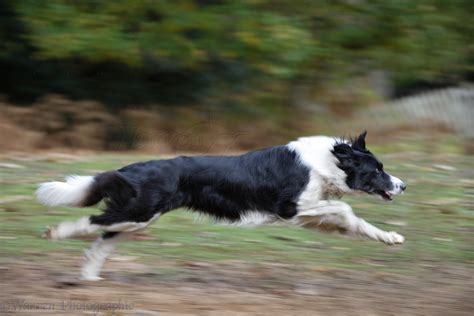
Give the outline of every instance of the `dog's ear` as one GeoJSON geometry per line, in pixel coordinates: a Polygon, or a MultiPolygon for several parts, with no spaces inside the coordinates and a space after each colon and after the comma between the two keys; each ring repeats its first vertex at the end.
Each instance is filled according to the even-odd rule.
{"type": "Polygon", "coordinates": [[[353,154],[353,149],[348,144],[344,143],[339,143],[334,146],[332,153],[337,157],[340,162],[342,162],[348,159],[351,159],[353,154]]]}
{"type": "Polygon", "coordinates": [[[363,151],[367,151],[366,147],[365,138],[367,134],[367,131],[362,132],[357,138],[354,139],[352,143],[352,147],[354,150],[363,151]]]}

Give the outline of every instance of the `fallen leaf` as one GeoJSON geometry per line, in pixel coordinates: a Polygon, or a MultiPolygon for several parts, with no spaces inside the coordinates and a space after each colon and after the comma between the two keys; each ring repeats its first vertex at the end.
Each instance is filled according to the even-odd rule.
{"type": "Polygon", "coordinates": [[[385,224],[397,226],[406,226],[406,222],[393,220],[394,221],[388,221],[384,222],[385,224]]]}
{"type": "Polygon", "coordinates": [[[0,167],[12,169],[21,169],[25,168],[24,166],[12,163],[0,163],[0,167]]]}

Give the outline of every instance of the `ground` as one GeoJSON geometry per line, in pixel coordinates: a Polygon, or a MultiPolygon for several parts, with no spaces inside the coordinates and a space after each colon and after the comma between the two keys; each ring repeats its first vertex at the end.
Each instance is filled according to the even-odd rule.
{"type": "Polygon", "coordinates": [[[147,264],[160,265],[163,270],[153,272],[154,268],[127,257],[115,257],[108,265],[105,273],[106,281],[93,283],[75,281],[75,273],[79,267],[73,258],[63,259],[64,254],[54,254],[39,256],[45,261],[33,264],[28,261],[16,261],[2,267],[0,274],[4,288],[2,300],[14,306],[17,300],[38,303],[46,302],[55,304],[56,313],[61,314],[65,310],[72,314],[81,312],[68,305],[70,300],[80,306],[86,302],[130,304],[130,310],[125,306],[117,310],[118,314],[129,312],[142,314],[177,315],[241,314],[283,315],[467,315],[472,311],[474,290],[468,279],[472,273],[467,266],[455,265],[448,267],[425,267],[413,275],[385,272],[301,266],[296,264],[260,263],[251,265],[240,260],[213,263],[203,262],[191,262],[176,267],[175,263],[156,261],[147,264]],[[181,271],[167,272],[164,268],[181,271]]]}
{"type": "Polygon", "coordinates": [[[147,231],[122,244],[104,268],[104,282],[84,282],[78,280],[82,251],[93,238],[53,242],[39,238],[45,226],[99,212],[95,209],[49,208],[36,204],[32,195],[38,182],[62,177],[67,174],[86,175],[153,157],[143,155],[75,153],[0,154],[0,277],[1,281],[0,313],[11,311],[25,315],[42,309],[45,314],[72,314],[93,313],[100,310],[105,314],[112,314],[114,309],[109,303],[122,304],[115,308],[115,314],[203,315],[242,314],[306,315],[469,315],[474,308],[473,260],[474,256],[474,213],[472,209],[472,164],[470,157],[463,155],[455,139],[449,135],[433,144],[426,144],[425,140],[411,137],[390,145],[380,144],[371,148],[384,162],[387,170],[408,183],[408,192],[389,204],[374,197],[361,195],[344,198],[359,216],[384,229],[397,231],[406,237],[404,245],[389,246],[371,241],[283,226],[274,226],[252,229],[215,225],[208,220],[182,210],[165,215],[147,231]]]}

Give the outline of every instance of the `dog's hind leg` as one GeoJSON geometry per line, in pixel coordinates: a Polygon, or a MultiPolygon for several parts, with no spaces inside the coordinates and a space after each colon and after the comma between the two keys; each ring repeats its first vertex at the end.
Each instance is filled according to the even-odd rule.
{"type": "Polygon", "coordinates": [[[101,225],[93,224],[90,217],[83,217],[76,221],[70,222],[68,221],[60,223],[58,226],[50,228],[51,227],[47,227],[46,231],[43,233],[43,237],[47,239],[58,240],[64,239],[76,236],[80,236],[90,234],[101,228],[101,225]]]}
{"type": "Polygon", "coordinates": [[[126,238],[130,233],[118,232],[105,232],[103,235],[94,241],[90,249],[86,249],[84,255],[84,263],[82,267],[81,274],[82,279],[90,281],[96,281],[104,279],[99,276],[103,265],[107,258],[114,250],[117,242],[126,238]]]}
{"type": "MultiPolygon", "coordinates": [[[[100,273],[101,269],[106,260],[115,249],[117,242],[125,239],[134,233],[144,229],[160,216],[160,213],[158,213],[147,221],[143,222],[123,222],[106,225],[98,225],[106,231],[103,235],[94,241],[90,249],[86,249],[84,255],[85,260],[81,272],[82,279],[92,281],[102,280],[100,273]]],[[[92,223],[101,223],[101,217],[92,217],[92,223]]]]}
{"type": "Polygon", "coordinates": [[[60,240],[78,236],[88,235],[100,229],[112,232],[121,232],[134,231],[146,227],[151,221],[138,222],[122,219],[118,222],[112,221],[109,218],[108,214],[104,214],[97,216],[83,217],[76,221],[65,221],[54,227],[47,227],[46,231],[42,234],[44,238],[54,240],[60,240]]]}
{"type": "Polygon", "coordinates": [[[381,241],[387,244],[403,243],[405,237],[395,232],[386,232],[368,223],[354,214],[351,207],[346,203],[339,201],[321,201],[307,209],[300,209],[295,217],[291,221],[295,224],[307,228],[314,228],[325,231],[337,231],[350,234],[363,236],[371,239],[381,241]]]}

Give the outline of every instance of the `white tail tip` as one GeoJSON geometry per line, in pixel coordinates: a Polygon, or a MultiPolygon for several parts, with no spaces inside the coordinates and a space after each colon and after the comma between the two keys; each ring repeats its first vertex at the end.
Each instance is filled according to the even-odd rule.
{"type": "Polygon", "coordinates": [[[94,176],[69,176],[65,178],[66,182],[57,182],[59,181],[41,183],[35,194],[39,202],[48,206],[81,206],[81,204],[86,198],[90,187],[94,181],[94,176]]]}

